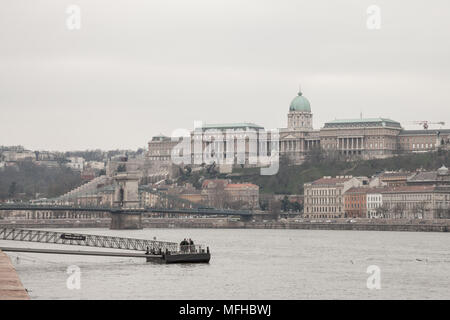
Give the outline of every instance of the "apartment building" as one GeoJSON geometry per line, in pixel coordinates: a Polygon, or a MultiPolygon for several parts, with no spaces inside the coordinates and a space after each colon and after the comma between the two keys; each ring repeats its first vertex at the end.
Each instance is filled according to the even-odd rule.
{"type": "Polygon", "coordinates": [[[346,191],[353,187],[360,187],[367,183],[366,179],[360,177],[344,176],[338,176],[334,178],[329,176],[326,176],[310,183],[304,183],[304,216],[308,218],[339,218],[345,216],[344,195],[346,191]]]}

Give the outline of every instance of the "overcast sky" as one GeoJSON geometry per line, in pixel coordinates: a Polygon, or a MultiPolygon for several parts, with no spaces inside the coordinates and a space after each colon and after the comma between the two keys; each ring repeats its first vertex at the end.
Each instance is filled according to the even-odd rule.
{"type": "Polygon", "coordinates": [[[176,128],[191,129],[196,119],[209,123],[238,122],[253,122],[268,128],[286,127],[289,103],[296,95],[300,83],[304,94],[310,101],[316,130],[334,118],[359,118],[361,111],[364,117],[385,117],[400,121],[405,128],[421,128],[409,122],[417,120],[445,121],[450,124],[450,0],[415,1],[317,0],[141,0],[112,1],[96,0],[51,1],[35,0],[3,0],[0,6],[0,145],[23,145],[31,149],[67,150],[100,148],[105,149],[145,147],[152,136],[161,133],[169,135],[176,128]],[[81,7],[81,30],[69,30],[66,25],[68,6],[73,4],[81,7]],[[381,28],[373,31],[367,28],[367,8],[374,4],[381,8],[381,28]]]}

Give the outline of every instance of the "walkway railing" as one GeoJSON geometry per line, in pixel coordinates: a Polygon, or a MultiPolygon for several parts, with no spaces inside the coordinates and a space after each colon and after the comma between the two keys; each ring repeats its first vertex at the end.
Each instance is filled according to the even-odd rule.
{"type": "Polygon", "coordinates": [[[180,249],[179,252],[182,253],[206,253],[208,250],[206,246],[202,245],[180,245],[180,249]]]}
{"type": "Polygon", "coordinates": [[[86,234],[68,233],[48,231],[24,229],[6,228],[0,228],[0,240],[24,241],[46,243],[72,245],[108,248],[129,250],[148,251],[163,251],[178,252],[179,247],[178,243],[161,241],[141,239],[127,238],[86,234]]]}

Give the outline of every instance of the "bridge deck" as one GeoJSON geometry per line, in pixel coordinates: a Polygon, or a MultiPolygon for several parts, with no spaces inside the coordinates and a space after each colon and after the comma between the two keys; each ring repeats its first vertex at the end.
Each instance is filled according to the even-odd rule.
{"type": "Polygon", "coordinates": [[[89,212],[110,212],[112,213],[117,212],[160,213],[183,214],[206,215],[240,216],[251,216],[257,213],[256,212],[245,210],[218,209],[212,208],[133,208],[127,209],[115,207],[86,207],[66,205],[42,205],[20,204],[0,204],[0,210],[10,210],[33,211],[56,211],[89,212]]]}

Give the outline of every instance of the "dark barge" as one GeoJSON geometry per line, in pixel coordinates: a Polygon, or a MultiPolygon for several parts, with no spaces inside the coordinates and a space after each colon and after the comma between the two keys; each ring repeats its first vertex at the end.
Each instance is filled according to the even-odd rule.
{"type": "Polygon", "coordinates": [[[178,253],[158,255],[147,255],[147,262],[153,262],[170,264],[175,263],[209,263],[210,259],[210,253],[188,253],[186,254],[182,253],[178,253]]]}
{"type": "Polygon", "coordinates": [[[158,252],[158,254],[146,253],[147,262],[154,262],[171,264],[174,263],[209,263],[211,257],[209,247],[206,247],[206,251],[203,246],[191,245],[193,246],[180,246],[180,250],[175,251],[171,251],[167,250],[164,252],[158,252]]]}

